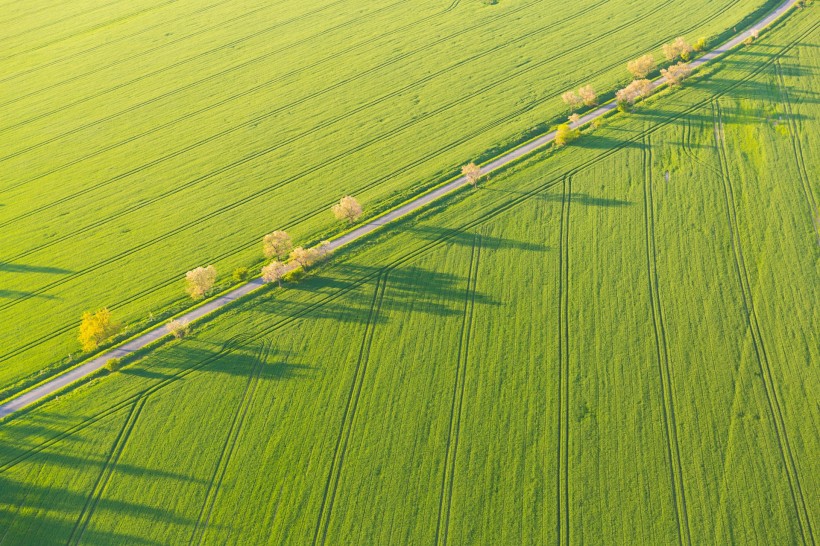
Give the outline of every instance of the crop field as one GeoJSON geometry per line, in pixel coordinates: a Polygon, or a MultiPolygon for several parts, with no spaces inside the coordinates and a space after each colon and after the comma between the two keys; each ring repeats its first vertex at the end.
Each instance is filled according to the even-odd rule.
{"type": "Polygon", "coordinates": [[[537,155],[472,189],[462,191],[350,248],[301,281],[265,291],[135,362],[12,418],[0,428],[0,543],[377,543],[526,544],[627,543],[664,544],[814,544],[818,538],[820,487],[818,408],[820,253],[815,218],[820,197],[817,90],[820,86],[816,15],[811,7],[699,75],[692,83],[644,102],[632,114],[615,116],[566,149],[537,155]]]}
{"type": "Polygon", "coordinates": [[[772,0],[711,0],[639,2],[624,0],[504,0],[489,6],[478,0],[369,1],[331,0],[211,2],[207,0],[122,0],[109,2],[36,0],[4,3],[0,20],[0,367],[0,398],[78,360],[76,333],[82,311],[107,307],[132,329],[185,304],[181,280],[187,270],[213,263],[226,281],[235,267],[259,265],[261,236],[275,229],[287,229],[301,242],[315,241],[339,230],[327,208],[344,193],[355,194],[373,213],[452,176],[460,165],[525,137],[535,128],[566,115],[559,94],[586,82],[605,92],[625,80],[624,62],[681,34],[691,39],[720,35],[773,5],[772,0]]]}

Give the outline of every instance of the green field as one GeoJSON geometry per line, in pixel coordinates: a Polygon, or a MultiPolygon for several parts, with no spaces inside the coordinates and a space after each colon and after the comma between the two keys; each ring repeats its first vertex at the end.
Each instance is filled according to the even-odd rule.
{"type": "Polygon", "coordinates": [[[624,62],[681,34],[691,39],[721,34],[774,4],[771,0],[611,1],[502,0],[491,7],[478,0],[369,1],[333,0],[209,2],[205,0],[115,2],[36,0],[4,3],[0,23],[0,219],[0,398],[78,360],[77,328],[82,311],[107,306],[135,331],[152,318],[186,304],[181,279],[187,270],[213,262],[226,280],[236,266],[259,264],[261,235],[283,227],[304,243],[339,232],[327,208],[344,193],[356,194],[372,213],[450,177],[463,163],[523,138],[532,129],[565,115],[559,93],[587,82],[604,91],[614,89],[627,75],[624,62]]]}
{"type": "Polygon", "coordinates": [[[616,116],[565,150],[544,152],[490,179],[479,189],[462,191],[342,252],[306,280],[269,290],[198,327],[192,337],[165,345],[138,362],[15,417],[0,427],[0,543],[222,543],[681,544],[815,544],[819,531],[818,407],[820,248],[814,222],[820,192],[816,93],[820,80],[816,9],[795,13],[776,30],[719,62],[683,88],[645,102],[633,114],[616,116]]]}

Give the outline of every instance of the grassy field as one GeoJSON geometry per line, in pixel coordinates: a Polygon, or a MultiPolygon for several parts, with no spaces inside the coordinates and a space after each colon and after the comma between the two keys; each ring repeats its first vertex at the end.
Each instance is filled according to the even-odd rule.
{"type": "Polygon", "coordinates": [[[339,230],[327,209],[344,193],[354,193],[372,213],[447,178],[465,162],[522,137],[532,128],[564,115],[559,93],[587,82],[602,90],[612,89],[627,76],[624,62],[681,34],[690,39],[730,31],[749,15],[774,3],[766,0],[715,0],[643,2],[607,1],[504,0],[492,7],[477,0],[371,1],[336,0],[209,2],[205,0],[108,2],[77,1],[55,7],[53,0],[6,4],[1,17],[0,108],[0,397],[78,358],[76,332],[81,312],[106,306],[133,328],[185,302],[180,279],[191,268],[213,262],[226,280],[235,267],[259,263],[261,235],[285,227],[300,241],[316,240],[339,230]]]}
{"type": "Polygon", "coordinates": [[[820,194],[816,95],[820,80],[816,14],[812,7],[701,75],[697,82],[644,103],[634,114],[618,116],[560,153],[543,153],[491,179],[478,190],[468,189],[344,252],[305,281],[267,292],[198,327],[194,336],[165,346],[138,362],[27,412],[0,426],[0,544],[33,543],[441,543],[814,544],[818,531],[818,412],[813,393],[818,393],[820,248],[813,219],[820,194]]]}

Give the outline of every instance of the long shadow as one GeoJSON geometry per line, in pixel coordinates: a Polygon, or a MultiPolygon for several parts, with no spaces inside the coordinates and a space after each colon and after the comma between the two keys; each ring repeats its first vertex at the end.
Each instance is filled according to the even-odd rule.
{"type": "Polygon", "coordinates": [[[592,134],[583,136],[577,140],[573,142],[568,146],[589,149],[611,149],[617,146],[624,148],[641,148],[642,144],[632,140],[615,138],[596,132],[592,134]]]}
{"type": "MultiPolygon", "coordinates": [[[[44,530],[47,538],[55,543],[63,543],[71,534],[74,523],[90,491],[85,490],[75,491],[68,488],[62,483],[53,483],[48,485],[11,479],[0,474],[0,494],[4,507],[3,527],[0,532],[4,539],[13,542],[25,543],[30,539],[28,533],[38,529],[42,540],[44,530]]],[[[157,508],[136,502],[122,501],[107,498],[104,500],[106,513],[115,516],[119,514],[139,517],[147,521],[160,521],[180,525],[190,525],[191,519],[182,517],[170,509],[157,508]]],[[[128,534],[117,531],[104,531],[93,529],[93,538],[100,543],[113,544],[153,545],[159,542],[146,539],[135,534],[128,534]]],[[[152,470],[142,469],[146,482],[152,479],[152,470]]]]}
{"type": "MultiPolygon", "coordinates": [[[[770,121],[771,115],[766,113],[762,110],[756,111],[726,107],[724,113],[722,120],[724,126],[728,126],[746,124],[753,120],[763,123],[770,121]]],[[[692,112],[683,117],[671,122],[682,126],[692,122],[699,123],[713,123],[714,119],[711,114],[704,114],[692,112]]],[[[660,120],[668,120],[670,112],[654,108],[646,108],[640,110],[640,115],[653,118],[660,120]]],[[[785,112],[781,112],[778,116],[784,120],[789,117],[793,120],[804,120],[813,119],[812,117],[801,114],[794,114],[791,116],[787,116],[785,112]]]]}
{"type": "MultiPolygon", "coordinates": [[[[475,236],[472,232],[448,228],[441,228],[433,226],[409,226],[404,230],[419,236],[423,239],[427,240],[436,241],[446,237],[449,243],[464,246],[472,247],[475,240],[475,236]]],[[[507,248],[531,252],[545,252],[549,250],[548,246],[526,241],[515,240],[508,238],[486,235],[482,235],[482,245],[486,248],[507,248]]],[[[489,189],[485,187],[481,190],[489,189]]]]}
{"type": "MultiPolygon", "coordinates": [[[[315,305],[315,299],[305,301],[300,298],[288,297],[287,292],[330,296],[350,287],[363,278],[374,278],[385,269],[379,266],[344,263],[331,272],[340,273],[340,277],[318,276],[287,285],[288,289],[280,296],[261,303],[259,309],[282,318],[301,316],[311,319],[324,319],[342,323],[367,323],[373,295],[365,290],[352,290],[338,300],[325,305],[315,305]]],[[[463,302],[466,278],[450,273],[443,273],[416,266],[409,266],[390,269],[387,284],[387,291],[381,307],[385,311],[407,309],[411,302],[415,312],[444,317],[463,314],[458,304],[463,302]]],[[[486,294],[476,293],[475,300],[477,304],[496,305],[486,294]]],[[[379,323],[386,322],[386,312],[371,320],[379,323]]],[[[452,239],[458,242],[458,233],[452,239]]]]}
{"type": "MultiPolygon", "coordinates": [[[[579,192],[573,192],[567,196],[571,202],[586,206],[603,207],[621,207],[634,205],[634,202],[629,201],[599,197],[579,192]]],[[[545,201],[560,203],[562,200],[562,195],[547,193],[540,193],[537,197],[545,201]]],[[[493,191],[503,193],[523,195],[527,193],[513,190],[508,190],[496,188],[483,188],[487,191],[493,191]]]]}
{"type": "Polygon", "coordinates": [[[56,296],[48,294],[34,294],[30,292],[25,291],[11,290],[0,289],[0,299],[18,299],[24,297],[33,297],[41,299],[53,300],[58,299],[56,296]]]}
{"type": "Polygon", "coordinates": [[[5,262],[0,262],[0,272],[17,273],[35,273],[58,274],[71,274],[73,271],[61,268],[46,266],[40,266],[21,264],[17,264],[5,262]]]}

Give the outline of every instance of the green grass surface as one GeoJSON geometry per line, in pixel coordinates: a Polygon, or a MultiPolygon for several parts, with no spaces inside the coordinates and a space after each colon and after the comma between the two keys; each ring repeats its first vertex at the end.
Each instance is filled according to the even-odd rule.
{"type": "Polygon", "coordinates": [[[813,544],[819,531],[817,365],[820,249],[812,218],[820,194],[816,89],[820,83],[816,13],[801,12],[757,44],[740,50],[679,91],[664,93],[627,116],[619,116],[558,154],[541,154],[489,180],[478,190],[467,189],[345,251],[305,281],[263,294],[198,327],[195,335],[12,419],[0,428],[0,543],[224,543],[679,544],[813,544]]]}
{"type": "Polygon", "coordinates": [[[339,231],[327,209],[344,193],[356,194],[371,213],[438,183],[469,160],[518,139],[534,127],[565,115],[559,93],[587,82],[602,90],[612,89],[627,76],[624,62],[681,34],[692,40],[730,30],[747,16],[776,2],[763,0],[716,0],[642,2],[606,1],[504,0],[490,7],[477,0],[371,1],[334,0],[211,2],[204,0],[100,3],[83,0],[55,7],[53,0],[7,4],[1,17],[0,79],[0,393],[8,394],[78,358],[77,326],[83,311],[106,306],[134,328],[174,306],[185,305],[181,279],[187,270],[213,262],[226,280],[235,267],[259,263],[261,235],[284,227],[304,243],[339,231]]]}

